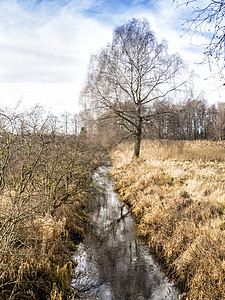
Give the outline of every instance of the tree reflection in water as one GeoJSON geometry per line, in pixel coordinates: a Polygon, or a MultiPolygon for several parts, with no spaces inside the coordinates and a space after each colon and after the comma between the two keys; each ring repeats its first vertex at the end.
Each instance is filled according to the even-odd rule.
{"type": "Polygon", "coordinates": [[[174,300],[178,299],[178,292],[170,281],[165,276],[151,255],[148,248],[139,241],[136,236],[134,221],[122,203],[118,200],[118,196],[114,191],[113,184],[107,173],[109,169],[105,168],[98,174],[96,174],[96,178],[101,184],[103,191],[97,198],[92,213],[92,222],[89,227],[84,243],[79,245],[74,257],[78,264],[74,272],[71,286],[79,291],[79,298],[91,300],[97,299],[104,300],[140,300],[144,299],[159,300],[167,299],[174,300]]]}

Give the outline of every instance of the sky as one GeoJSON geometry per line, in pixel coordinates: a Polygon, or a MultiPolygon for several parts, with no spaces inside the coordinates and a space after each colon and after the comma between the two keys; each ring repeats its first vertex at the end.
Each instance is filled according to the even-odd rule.
{"type": "Polygon", "coordinates": [[[199,75],[195,77],[194,82],[197,96],[202,90],[208,103],[224,102],[225,98],[225,92],[222,81],[212,79],[208,65],[199,65],[203,58],[201,45],[208,41],[200,35],[190,35],[181,28],[185,18],[189,16],[190,10],[184,7],[177,9],[172,0],[70,0],[0,0],[0,107],[18,107],[28,109],[38,104],[43,106],[46,110],[56,114],[67,112],[72,113],[78,113],[80,109],[79,102],[79,96],[86,79],[89,61],[91,54],[95,54],[112,41],[112,34],[115,27],[122,25],[133,18],[145,18],[149,21],[151,29],[155,32],[156,37],[159,42],[163,39],[167,40],[169,53],[178,53],[188,65],[190,70],[194,69],[199,75]]]}

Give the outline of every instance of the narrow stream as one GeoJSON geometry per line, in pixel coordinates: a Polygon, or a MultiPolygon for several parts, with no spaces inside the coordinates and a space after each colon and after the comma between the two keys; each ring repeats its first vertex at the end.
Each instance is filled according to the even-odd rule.
{"type": "Polygon", "coordinates": [[[75,289],[79,291],[78,299],[85,299],[92,300],[96,299],[105,300],[138,300],[147,299],[162,300],[166,299],[177,300],[179,295],[173,284],[167,279],[162,271],[151,255],[147,246],[138,240],[136,236],[134,222],[128,211],[119,200],[117,195],[114,191],[114,186],[109,176],[107,174],[110,168],[106,168],[96,175],[96,180],[100,181],[104,191],[96,200],[92,213],[92,221],[89,227],[85,242],[79,245],[78,249],[74,255],[74,259],[78,264],[74,272],[71,286],[75,289]]]}

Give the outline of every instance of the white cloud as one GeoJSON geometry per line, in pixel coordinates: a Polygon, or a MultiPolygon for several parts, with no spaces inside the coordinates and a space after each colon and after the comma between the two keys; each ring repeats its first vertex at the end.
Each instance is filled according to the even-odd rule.
{"type": "Polygon", "coordinates": [[[34,106],[38,103],[44,106],[48,110],[57,114],[67,111],[73,113],[77,112],[78,108],[78,104],[76,100],[76,96],[75,90],[80,88],[74,83],[42,83],[44,84],[36,83],[28,83],[30,82],[23,83],[13,83],[13,89],[11,83],[0,83],[1,97],[1,107],[6,107],[10,106],[15,108],[20,101],[20,108],[26,109],[34,106]]]}
{"type": "Polygon", "coordinates": [[[28,10],[19,5],[15,0],[11,4],[7,1],[0,4],[0,83],[1,87],[0,92],[0,104],[4,104],[5,102],[14,104],[22,97],[23,102],[28,105],[29,103],[33,106],[36,102],[53,107],[59,107],[64,110],[77,109],[78,103],[79,93],[86,76],[87,67],[91,53],[98,51],[103,46],[107,43],[112,29],[103,26],[93,19],[83,17],[80,13],[76,13],[82,8],[79,6],[72,6],[74,1],[63,7],[57,10],[49,16],[48,14],[49,8],[56,9],[55,7],[43,2],[35,11],[30,8],[28,10]],[[4,14],[5,18],[1,18],[4,14]]]}
{"type": "MultiPolygon", "coordinates": [[[[114,10],[113,3],[109,1],[86,0],[82,1],[74,0],[39,1],[39,5],[35,4],[36,0],[23,1],[19,0],[0,0],[0,105],[15,105],[22,96],[22,104],[26,107],[33,106],[37,103],[43,104],[47,109],[51,108],[58,113],[65,111],[74,112],[78,111],[78,100],[80,91],[85,80],[90,55],[97,52],[112,40],[112,31],[115,26],[121,25],[133,17],[139,18],[144,17],[148,19],[153,30],[159,40],[164,39],[168,40],[169,52],[179,52],[184,59],[190,64],[191,68],[195,68],[204,79],[209,72],[207,67],[196,66],[193,62],[199,62],[202,58],[202,48],[198,48],[191,45],[191,37],[186,34],[181,38],[182,33],[180,15],[188,14],[185,9],[183,11],[175,10],[169,1],[165,0],[149,2],[145,1],[133,1],[133,5],[128,6],[122,10],[114,10]]],[[[221,88],[219,93],[212,94],[212,90],[217,91],[217,84],[221,86],[221,82],[217,83],[211,81],[209,85],[208,81],[198,78],[198,86],[206,90],[208,94],[208,99],[221,100],[224,92],[221,88]]],[[[192,39],[192,44],[205,44],[205,39],[198,34],[192,39]]]]}

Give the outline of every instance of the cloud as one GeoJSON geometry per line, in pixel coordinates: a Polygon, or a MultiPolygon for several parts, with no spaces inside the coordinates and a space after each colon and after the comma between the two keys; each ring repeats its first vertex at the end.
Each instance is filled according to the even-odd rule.
{"type": "Polygon", "coordinates": [[[120,0],[113,1],[109,0],[28,0],[0,0],[0,105],[10,104],[15,106],[17,102],[21,97],[25,106],[34,106],[36,102],[49,107],[58,112],[65,110],[69,111],[78,109],[78,98],[86,77],[90,55],[97,52],[112,40],[112,32],[115,27],[123,24],[134,17],[139,18],[147,18],[158,40],[165,38],[168,42],[170,53],[179,52],[191,66],[196,67],[192,62],[201,60],[202,48],[195,48],[190,44],[205,43],[206,41],[202,36],[198,35],[191,40],[191,36],[186,34],[181,38],[184,33],[181,28],[182,21],[179,17],[189,15],[185,8],[175,10],[171,3],[165,0],[128,0],[124,1],[120,0]]]}
{"type": "Polygon", "coordinates": [[[33,1],[17,1],[4,1],[0,3],[0,80],[1,88],[0,95],[1,103],[5,103],[4,99],[11,99],[11,102],[15,104],[23,94],[23,102],[27,103],[40,100],[44,105],[56,106],[56,102],[63,102],[62,94],[64,94],[65,110],[69,110],[68,100],[78,102],[79,93],[86,76],[90,54],[96,52],[107,43],[112,29],[102,25],[96,20],[83,16],[80,12],[94,3],[90,1],[39,1],[38,4],[33,1]],[[38,84],[40,91],[36,90],[38,84]],[[45,87],[49,86],[49,90],[45,87]],[[31,97],[30,101],[27,97],[31,97]],[[69,88],[69,91],[64,89],[69,88]]]}
{"type": "MultiPolygon", "coordinates": [[[[55,8],[55,3],[53,7],[44,0],[37,6],[37,10],[27,11],[14,0],[15,6],[4,5],[4,14],[8,16],[7,21],[0,29],[0,49],[1,51],[0,64],[2,68],[7,70],[0,73],[0,81],[30,81],[28,82],[47,81],[52,82],[57,81],[68,81],[75,80],[76,69],[89,59],[90,52],[94,51],[106,41],[109,31],[94,20],[85,18],[79,13],[74,15],[74,11],[71,8],[71,2],[59,10],[59,7],[55,8]],[[46,13],[50,8],[55,9],[55,13],[47,17],[46,13]],[[23,21],[20,23],[21,17],[23,21]]],[[[58,1],[61,5],[63,1],[58,1]]],[[[3,13],[0,6],[1,15],[3,13]]],[[[76,12],[77,7],[73,8],[76,12]]]]}

